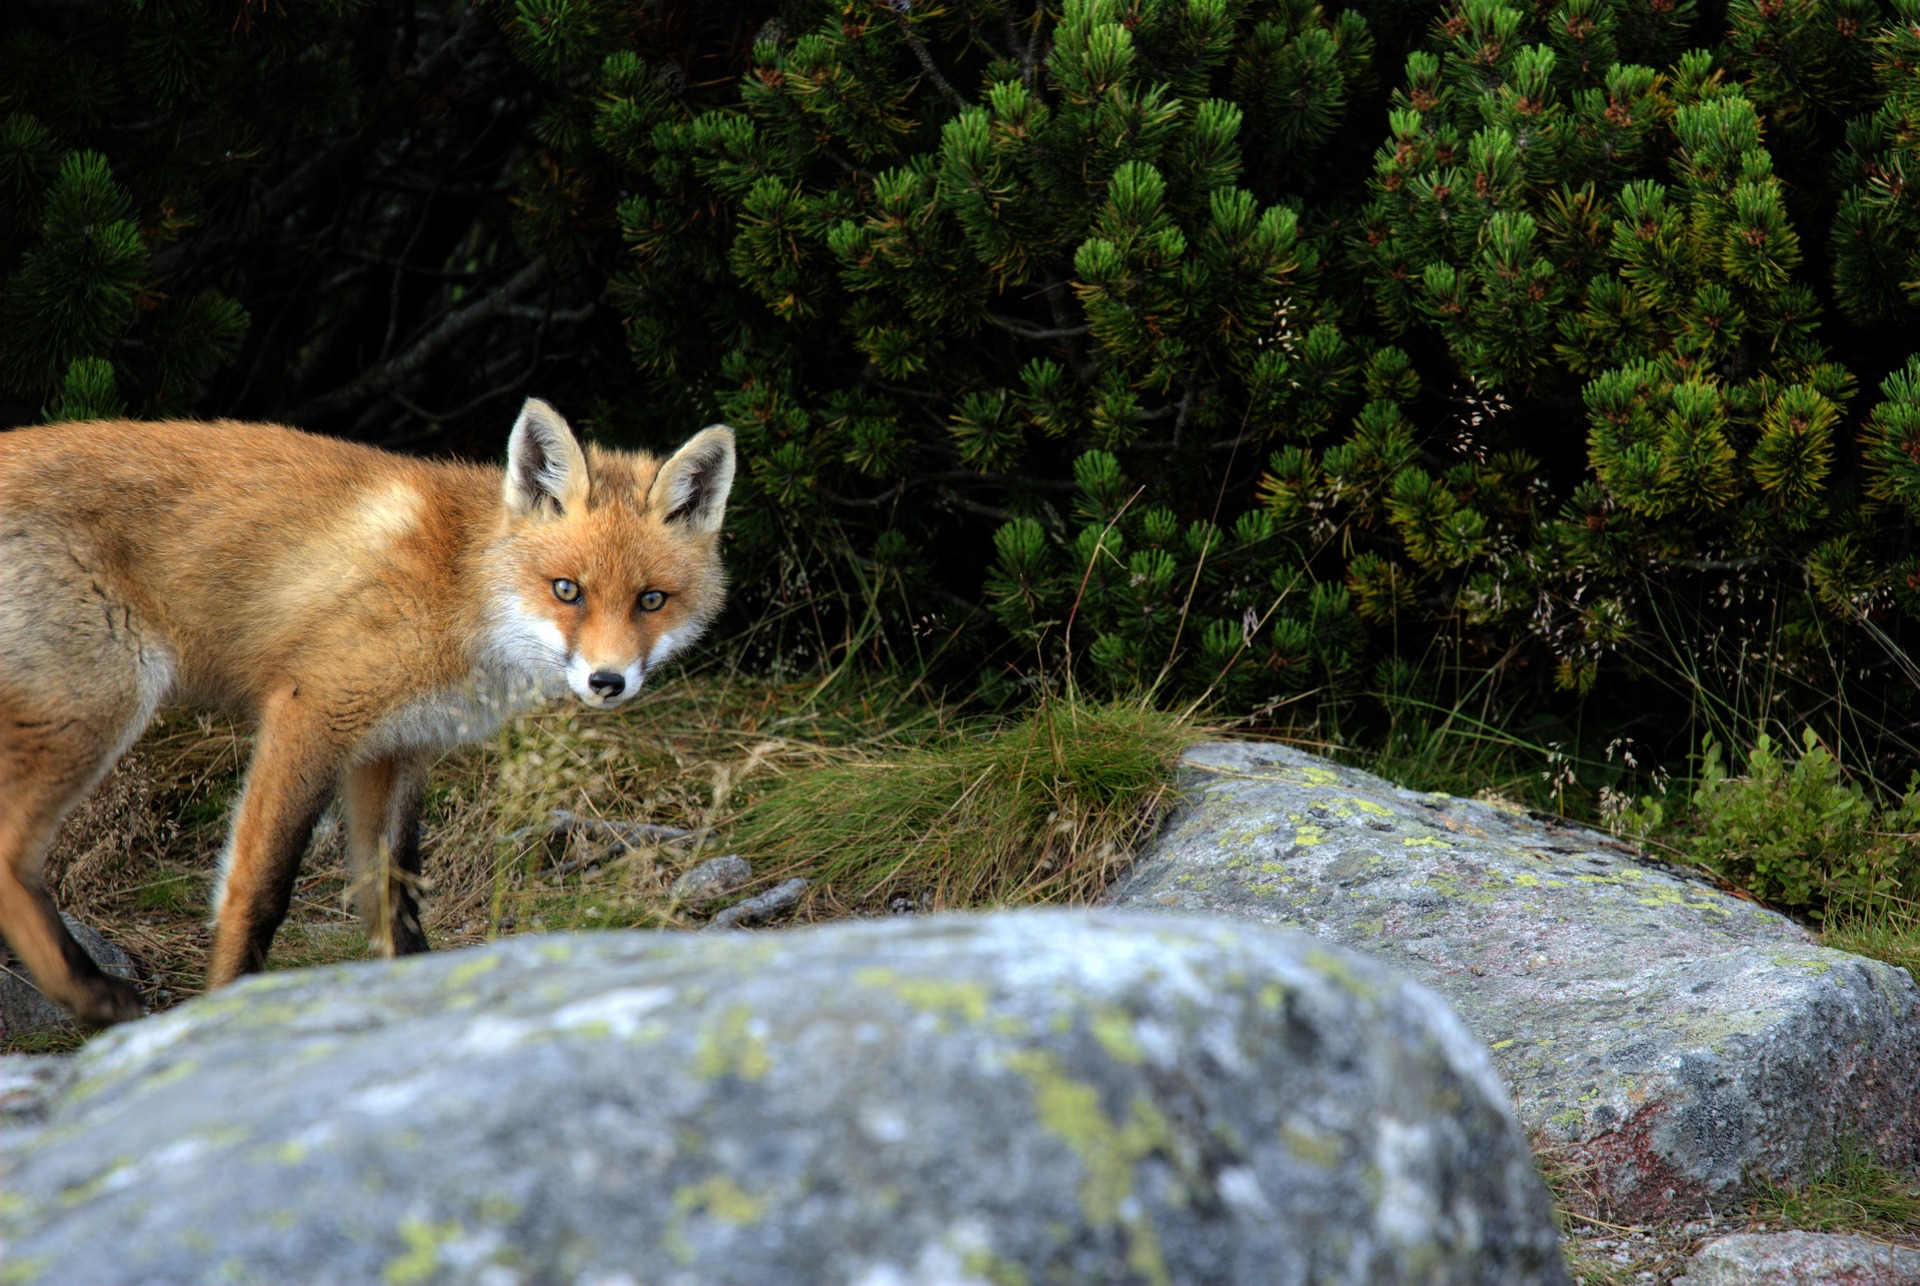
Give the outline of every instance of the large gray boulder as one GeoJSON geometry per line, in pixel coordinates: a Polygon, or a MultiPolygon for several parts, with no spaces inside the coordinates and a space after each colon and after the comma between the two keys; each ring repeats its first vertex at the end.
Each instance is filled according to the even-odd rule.
{"type": "Polygon", "coordinates": [[[104,1036],[81,1053],[29,1125],[0,1126],[0,1218],[9,1282],[598,1283],[1302,1283],[1566,1282],[1548,1200],[1486,1057],[1437,997],[1376,964],[1296,935],[1250,925],[1161,916],[1052,912],[871,922],[752,937],[629,933],[517,940],[445,955],[268,975],[104,1036]]]}
{"type": "Polygon", "coordinates": [[[1591,830],[1545,822],[1486,803],[1408,791],[1368,774],[1284,747],[1219,743],[1194,748],[1185,759],[1186,803],[1109,901],[1118,908],[1174,908],[1294,927],[1371,954],[1441,992],[1492,1052],[1524,1126],[1601,1205],[1630,1218],[1651,1219],[1724,1205],[1755,1172],[1796,1179],[1825,1164],[1843,1139],[1862,1141],[1893,1166],[1920,1162],[1920,994],[1904,969],[1818,946],[1792,922],[1591,830]]]}

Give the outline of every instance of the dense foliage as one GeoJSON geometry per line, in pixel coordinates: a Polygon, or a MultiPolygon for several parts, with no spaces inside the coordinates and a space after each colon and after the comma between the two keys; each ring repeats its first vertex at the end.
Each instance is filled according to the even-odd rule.
{"type": "Polygon", "coordinates": [[[1072,668],[1083,686],[1207,694],[1235,713],[1284,707],[1338,733],[1390,710],[1475,699],[1489,717],[1597,750],[1619,736],[1684,750],[1707,725],[1816,723],[1859,745],[1860,718],[1899,759],[1914,686],[1901,649],[1920,606],[1920,346],[1908,340],[1920,283],[1920,0],[1542,0],[1355,0],[805,0],[724,6],[591,0],[261,5],[249,0],[24,3],[1,50],[0,236],[0,388],[37,414],[183,410],[273,416],[375,438],[487,444],[520,392],[554,395],[605,437],[662,444],[713,418],[738,427],[747,468],[730,523],[745,610],[788,609],[780,659],[798,639],[896,657],[956,632],[989,696],[1072,668]]]}

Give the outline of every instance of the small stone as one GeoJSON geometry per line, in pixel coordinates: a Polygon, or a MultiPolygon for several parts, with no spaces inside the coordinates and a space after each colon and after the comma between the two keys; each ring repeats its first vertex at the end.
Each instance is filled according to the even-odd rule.
{"type": "Polygon", "coordinates": [[[1812,1282],[1844,1282],[1854,1286],[1903,1286],[1920,1280],[1920,1250],[1883,1243],[1862,1236],[1791,1231],[1775,1233],[1744,1233],[1725,1236],[1705,1244],[1687,1263],[1684,1275],[1676,1279],[1676,1286],[1790,1286],[1812,1282]]]}
{"type": "Polygon", "coordinates": [[[672,883],[671,896],[681,902],[702,903],[722,897],[749,882],[753,874],[750,864],[738,855],[731,854],[702,861],[681,875],[672,883]]]}
{"type": "Polygon", "coordinates": [[[726,930],[761,922],[795,905],[810,883],[804,878],[797,877],[783,882],[769,890],[719,911],[702,931],[706,932],[726,930]]]}

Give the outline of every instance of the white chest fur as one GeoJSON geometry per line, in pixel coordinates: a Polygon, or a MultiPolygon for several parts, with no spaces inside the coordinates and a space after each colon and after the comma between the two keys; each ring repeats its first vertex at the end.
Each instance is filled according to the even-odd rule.
{"type": "Polygon", "coordinates": [[[400,753],[436,753],[458,745],[489,737],[510,719],[565,693],[565,683],[542,683],[530,676],[520,676],[516,682],[501,683],[493,676],[477,672],[471,683],[418,696],[383,717],[360,746],[360,756],[371,758],[400,753]]]}
{"type": "Polygon", "coordinates": [[[556,626],[520,611],[504,598],[496,602],[490,630],[466,681],[417,696],[385,715],[361,745],[359,755],[372,758],[398,753],[429,754],[488,737],[510,719],[567,693],[565,670],[568,649],[556,626]]]}

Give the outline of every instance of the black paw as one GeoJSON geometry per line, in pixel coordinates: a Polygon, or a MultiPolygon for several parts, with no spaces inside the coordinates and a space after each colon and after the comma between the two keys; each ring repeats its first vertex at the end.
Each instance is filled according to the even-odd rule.
{"type": "Polygon", "coordinates": [[[100,1029],[120,1022],[138,1019],[146,1015],[147,1009],[136,987],[123,979],[102,974],[89,979],[78,979],[78,994],[71,1006],[77,1023],[85,1028],[100,1029]]]}

